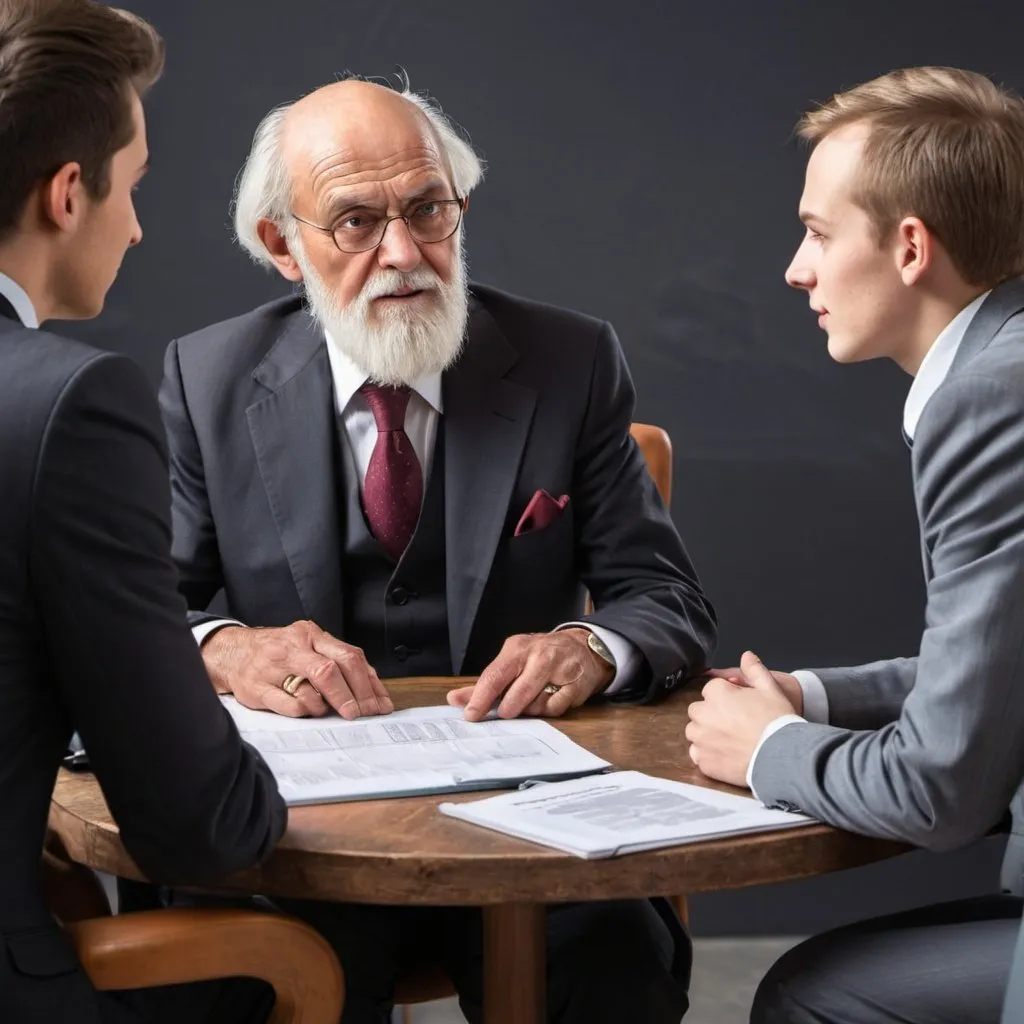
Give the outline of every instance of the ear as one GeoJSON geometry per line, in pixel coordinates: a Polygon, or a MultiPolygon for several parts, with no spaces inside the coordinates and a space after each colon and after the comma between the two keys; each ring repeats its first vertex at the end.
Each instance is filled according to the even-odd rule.
{"type": "Polygon", "coordinates": [[[298,282],[303,280],[303,274],[297,262],[291,252],[284,236],[278,226],[268,219],[263,218],[257,223],[256,230],[257,234],[281,275],[290,281],[298,282]]]}
{"type": "Polygon", "coordinates": [[[936,238],[920,218],[910,215],[902,220],[896,230],[896,256],[903,283],[908,286],[913,286],[932,265],[935,255],[936,238]]]}
{"type": "Polygon", "coordinates": [[[87,197],[80,164],[74,162],[63,165],[42,187],[40,212],[45,220],[61,231],[69,232],[74,230],[84,213],[87,197]]]}

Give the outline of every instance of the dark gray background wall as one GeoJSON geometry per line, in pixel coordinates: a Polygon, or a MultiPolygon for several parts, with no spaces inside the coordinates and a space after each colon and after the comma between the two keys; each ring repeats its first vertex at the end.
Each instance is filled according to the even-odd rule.
{"type": "MultiPolygon", "coordinates": [[[[78,336],[137,357],[157,383],[163,350],[169,339],[282,294],[286,285],[249,265],[229,239],[231,188],[258,119],[272,106],[300,95],[346,70],[385,76],[400,65],[464,127],[490,164],[486,181],[474,196],[467,226],[472,271],[476,279],[613,320],[629,358],[639,394],[637,418],[666,426],[676,448],[674,515],[722,618],[721,665],[750,645],[777,667],[852,663],[916,650],[923,596],[907,454],[900,439],[900,412],[909,381],[892,365],[834,366],[804,297],[786,289],[781,276],[802,231],[795,216],[805,158],[790,138],[794,121],[809,102],[897,66],[937,62],[971,67],[1021,89],[1024,10],[1015,3],[826,2],[595,0],[121,0],[159,26],[169,45],[168,73],[148,103],[153,168],[138,197],[146,242],[130,255],[101,320],[74,328],[78,336]]],[[[947,857],[916,855],[840,876],[692,901],[699,933],[801,932],[865,914],[995,886],[999,841],[947,857]]]]}

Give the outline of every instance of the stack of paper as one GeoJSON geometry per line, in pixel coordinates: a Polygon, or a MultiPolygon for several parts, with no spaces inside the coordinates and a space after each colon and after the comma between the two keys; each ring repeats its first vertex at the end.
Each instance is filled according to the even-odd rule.
{"type": "Polygon", "coordinates": [[[470,802],[439,804],[440,811],[447,815],[589,859],[605,858],[640,851],[751,832],[807,825],[814,822],[804,815],[768,809],[753,799],[627,770],[569,781],[539,785],[522,791],[470,802]]]}
{"type": "Polygon", "coordinates": [[[449,707],[417,708],[350,722],[338,717],[294,719],[245,708],[229,697],[222,698],[245,740],[259,750],[274,773],[284,799],[291,805],[512,787],[528,780],[572,777],[604,770],[609,764],[584,749],[548,723],[529,719],[466,722],[460,709],[449,707]]]}

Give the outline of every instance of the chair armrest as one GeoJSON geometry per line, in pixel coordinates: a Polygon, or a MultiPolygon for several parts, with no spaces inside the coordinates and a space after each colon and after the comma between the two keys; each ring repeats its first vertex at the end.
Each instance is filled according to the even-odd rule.
{"type": "Polygon", "coordinates": [[[96,876],[87,868],[68,859],[49,849],[44,849],[42,857],[45,898],[49,909],[63,926],[87,919],[110,916],[110,906],[102,886],[96,876]]]}
{"type": "Polygon", "coordinates": [[[271,1024],[338,1024],[344,1000],[344,982],[341,968],[331,946],[314,929],[296,919],[281,915],[243,910],[170,909],[135,913],[81,922],[67,926],[67,932],[92,983],[99,990],[125,990],[237,976],[253,977],[267,981],[275,990],[276,1002],[271,1024]]]}

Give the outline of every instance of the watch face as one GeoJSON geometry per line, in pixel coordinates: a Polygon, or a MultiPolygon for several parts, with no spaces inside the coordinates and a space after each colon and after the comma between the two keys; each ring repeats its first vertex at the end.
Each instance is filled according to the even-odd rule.
{"type": "Polygon", "coordinates": [[[591,632],[588,638],[588,645],[596,654],[610,665],[615,666],[615,660],[606,644],[595,633],[591,632]]]}

